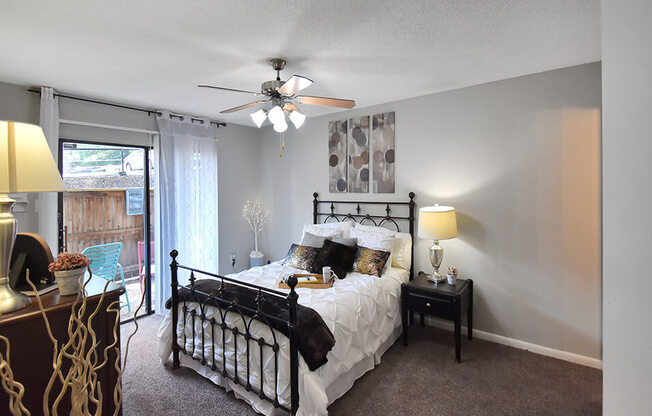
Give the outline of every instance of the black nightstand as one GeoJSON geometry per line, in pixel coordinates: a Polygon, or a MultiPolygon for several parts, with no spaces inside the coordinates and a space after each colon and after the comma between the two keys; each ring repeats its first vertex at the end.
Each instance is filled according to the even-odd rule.
{"type": "Polygon", "coordinates": [[[427,280],[423,272],[420,272],[414,280],[402,285],[402,309],[403,341],[404,345],[408,346],[408,312],[412,322],[414,312],[419,312],[421,327],[424,323],[424,314],[453,321],[455,330],[455,356],[458,364],[461,360],[461,321],[463,314],[467,313],[468,340],[472,340],[473,298],[473,281],[469,279],[457,279],[456,285],[450,285],[446,282],[436,284],[427,280]]]}

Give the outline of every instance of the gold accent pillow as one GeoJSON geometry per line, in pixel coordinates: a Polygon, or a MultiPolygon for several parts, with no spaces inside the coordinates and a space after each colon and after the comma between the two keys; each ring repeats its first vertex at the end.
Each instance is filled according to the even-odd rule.
{"type": "Polygon", "coordinates": [[[290,249],[283,262],[283,265],[292,267],[303,270],[310,271],[317,256],[321,248],[312,247],[293,244],[290,249]]]}
{"type": "Polygon", "coordinates": [[[385,265],[390,256],[390,252],[374,250],[364,247],[358,247],[358,249],[353,266],[353,271],[358,273],[372,275],[379,277],[381,276],[385,265]]]}

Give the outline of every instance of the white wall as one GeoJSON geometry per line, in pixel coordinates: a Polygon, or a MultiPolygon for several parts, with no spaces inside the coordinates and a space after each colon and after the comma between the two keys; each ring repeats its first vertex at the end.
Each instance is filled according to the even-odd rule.
{"type": "Polygon", "coordinates": [[[603,409],[605,415],[652,415],[652,359],[650,355],[652,340],[652,317],[650,258],[652,231],[649,208],[652,203],[652,137],[650,123],[652,88],[651,72],[652,64],[652,3],[644,0],[602,0],[603,99],[604,104],[603,137],[603,306],[603,409]]]}
{"type": "MultiPolygon", "coordinates": [[[[257,154],[257,149],[259,142],[259,132],[254,128],[232,124],[215,130],[218,139],[219,219],[220,272],[225,273],[232,271],[229,260],[229,255],[235,252],[238,260],[236,267],[240,271],[248,266],[248,255],[253,246],[253,239],[241,214],[241,209],[245,201],[259,191],[260,181],[260,171],[257,154]]],[[[151,130],[158,130],[155,117],[139,112],[61,98],[59,102],[61,119],[68,119],[117,126],[151,130]]],[[[27,87],[4,83],[0,83],[0,120],[12,120],[39,124],[39,94],[27,92],[27,87]]],[[[150,145],[150,140],[147,134],[96,128],[61,125],[60,136],[66,138],[125,144],[150,145]]],[[[38,215],[36,211],[36,194],[28,194],[29,201],[27,213],[16,213],[19,232],[38,232],[38,215]]]]}
{"type": "MultiPolygon", "coordinates": [[[[315,118],[309,118],[298,132],[290,125],[286,138],[286,150],[282,159],[278,155],[279,136],[269,127],[264,128],[263,185],[273,218],[264,236],[266,253],[274,259],[284,256],[292,241],[299,239],[302,224],[312,220],[312,192],[318,191],[322,199],[406,199],[409,191],[415,191],[418,205],[449,204],[457,207],[460,238],[441,242],[445,250],[444,266],[455,264],[464,276],[476,281],[475,320],[477,329],[560,350],[595,358],[601,358],[600,173],[601,63],[579,66],[315,118]],[[396,111],[396,194],[328,194],[328,171],[327,128],[330,120],[386,111],[396,111]]],[[[427,249],[430,241],[416,240],[416,270],[428,270],[427,249]]]]}

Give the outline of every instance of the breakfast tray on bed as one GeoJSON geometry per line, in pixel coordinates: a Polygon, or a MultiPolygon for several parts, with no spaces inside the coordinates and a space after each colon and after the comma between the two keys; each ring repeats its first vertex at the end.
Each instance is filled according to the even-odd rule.
{"type": "MultiPolygon", "coordinates": [[[[301,282],[297,283],[296,288],[324,289],[332,288],[335,279],[331,279],[330,282],[326,283],[323,282],[323,275],[319,274],[295,274],[294,276],[298,278],[302,277],[311,276],[316,277],[318,281],[317,283],[303,283],[301,282]]],[[[289,289],[289,286],[283,282],[280,282],[278,286],[280,288],[289,289]]]]}

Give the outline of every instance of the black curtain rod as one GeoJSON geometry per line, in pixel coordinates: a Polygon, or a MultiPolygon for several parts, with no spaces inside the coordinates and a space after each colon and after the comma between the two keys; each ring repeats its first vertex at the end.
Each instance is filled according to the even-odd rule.
{"type": "MultiPolygon", "coordinates": [[[[106,102],[84,98],[57,93],[54,93],[54,96],[74,100],[92,103],[125,109],[147,113],[149,116],[154,115],[160,116],[163,114],[158,111],[118,104],[106,102]]],[[[226,127],[226,123],[210,120],[210,124],[219,127],[226,127]]],[[[170,114],[170,118],[176,118],[180,120],[184,120],[184,116],[175,114],[170,114]]],[[[191,117],[191,122],[202,122],[203,124],[203,119],[191,117]]],[[[36,93],[40,95],[41,91],[37,89],[28,89],[29,92],[36,93]]]]}

